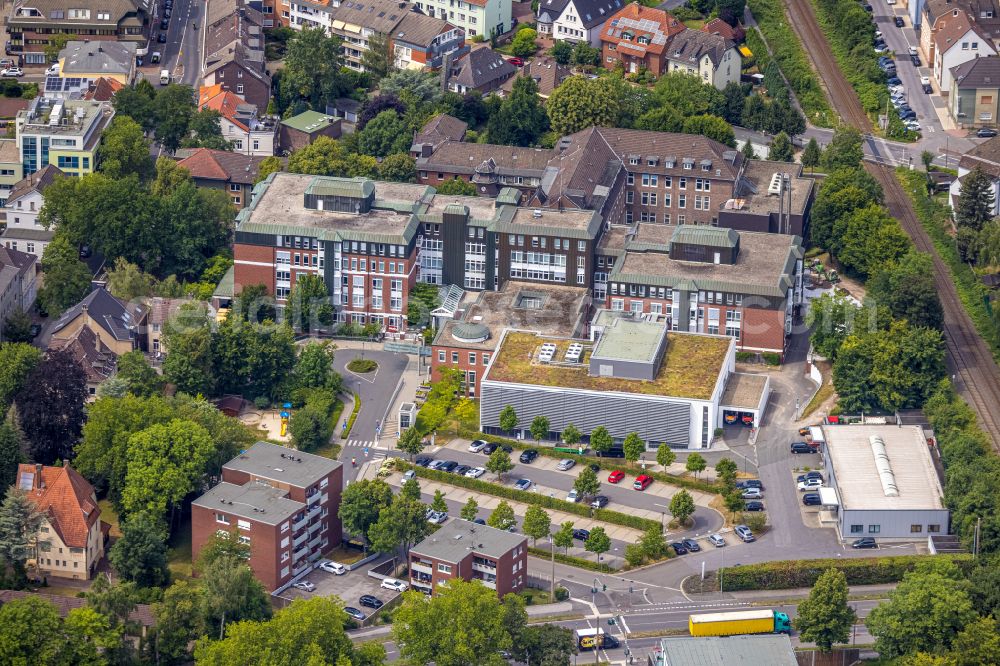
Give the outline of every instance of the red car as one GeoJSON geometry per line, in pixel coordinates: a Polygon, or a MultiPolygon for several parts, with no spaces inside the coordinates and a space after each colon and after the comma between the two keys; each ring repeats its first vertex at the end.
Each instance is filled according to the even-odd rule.
{"type": "Polygon", "coordinates": [[[625,475],[622,471],[618,470],[614,470],[609,474],[608,481],[610,483],[616,484],[617,483],[624,479],[625,475]]]}
{"type": "Polygon", "coordinates": [[[519,57],[512,57],[508,59],[509,63],[517,67],[520,67],[524,65],[523,59],[519,57]]]}
{"type": "Polygon", "coordinates": [[[637,477],[633,484],[633,488],[640,491],[645,490],[652,482],[652,478],[644,474],[637,477]]]}

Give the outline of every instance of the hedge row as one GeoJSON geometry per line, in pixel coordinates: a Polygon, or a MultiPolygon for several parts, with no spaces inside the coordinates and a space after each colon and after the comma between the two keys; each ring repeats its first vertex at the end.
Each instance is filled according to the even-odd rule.
{"type": "Polygon", "coordinates": [[[823,127],[834,127],[838,120],[829,103],[797,35],[791,27],[780,0],[747,0],[758,27],[747,32],[747,43],[755,55],[760,71],[764,70],[773,55],[793,91],[808,121],[815,125],[823,127]],[[764,39],[757,38],[757,29],[764,39]],[[772,51],[769,55],[767,47],[772,51]]]}
{"type": "Polygon", "coordinates": [[[844,572],[848,585],[864,585],[893,583],[901,581],[904,574],[914,569],[917,563],[931,557],[947,557],[967,573],[974,563],[970,554],[933,556],[916,555],[870,558],[834,558],[796,561],[775,561],[724,568],[722,575],[726,591],[759,590],[776,590],[792,588],[808,588],[813,586],[820,575],[828,569],[834,568],[844,572]]]}
{"type": "Polygon", "coordinates": [[[360,409],[361,403],[360,395],[357,393],[353,393],[353,405],[352,412],[348,420],[346,429],[342,433],[342,438],[346,440],[349,436],[354,424],[360,409]]]}
{"type": "Polygon", "coordinates": [[[629,462],[622,458],[604,458],[592,455],[579,455],[555,450],[553,446],[547,445],[538,446],[530,442],[510,439],[478,432],[463,432],[458,433],[463,437],[471,439],[482,439],[492,443],[505,444],[519,450],[534,449],[541,455],[557,459],[573,459],[579,464],[588,464],[597,463],[604,471],[620,470],[637,474],[645,474],[656,480],[676,486],[711,494],[721,494],[722,487],[718,484],[702,480],[685,477],[680,477],[663,472],[648,470],[642,470],[641,465],[629,462]]]}
{"type": "Polygon", "coordinates": [[[589,505],[571,502],[534,492],[521,490],[451,473],[426,468],[399,461],[396,466],[406,469],[413,469],[417,476],[477,491],[481,493],[560,511],[643,531],[653,528],[660,529],[661,523],[657,521],[630,515],[607,509],[591,509],[589,505]]]}
{"type": "MultiPolygon", "coordinates": [[[[604,563],[599,564],[592,560],[556,552],[554,555],[555,561],[568,565],[604,573],[614,573],[621,570],[604,563]]],[[[550,550],[534,547],[528,547],[528,553],[540,558],[551,559],[552,555],[550,550]]]]}

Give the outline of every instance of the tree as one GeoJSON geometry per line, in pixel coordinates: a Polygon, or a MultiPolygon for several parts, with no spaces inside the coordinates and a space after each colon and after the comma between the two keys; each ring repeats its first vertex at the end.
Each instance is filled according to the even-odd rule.
{"type": "Polygon", "coordinates": [[[180,147],[182,141],[188,136],[191,120],[196,111],[194,94],[190,86],[172,83],[157,92],[152,105],[156,140],[172,153],[180,147]]]}
{"type": "Polygon", "coordinates": [[[835,643],[844,643],[849,639],[851,629],[857,617],[855,611],[848,603],[849,590],[846,577],[842,571],[831,568],[821,574],[814,585],[807,600],[800,603],[797,616],[794,622],[796,629],[800,631],[802,640],[816,643],[821,652],[829,653],[835,643]]]}
{"type": "Polygon", "coordinates": [[[489,457],[485,466],[488,471],[497,475],[498,482],[502,481],[503,475],[513,469],[513,464],[508,453],[502,447],[496,449],[489,457]]]}
{"type": "Polygon", "coordinates": [[[580,442],[582,435],[578,428],[573,423],[568,423],[561,433],[561,438],[564,444],[568,446],[575,446],[580,442]]]}
{"type": "Polygon", "coordinates": [[[416,168],[414,158],[407,154],[402,152],[389,155],[378,165],[378,175],[381,180],[393,182],[414,182],[416,178],[416,168]]]}
{"type": "Polygon", "coordinates": [[[814,171],[815,167],[820,164],[822,157],[822,152],[815,137],[811,137],[804,149],[800,158],[803,166],[809,168],[811,173],[814,171]]]}
{"type": "Polygon", "coordinates": [[[726,509],[735,519],[736,514],[746,509],[746,503],[742,496],[742,492],[737,488],[729,488],[723,494],[723,502],[726,509]]]}
{"type": "Polygon", "coordinates": [[[113,268],[108,271],[106,288],[115,296],[125,301],[130,301],[135,298],[153,295],[157,286],[155,277],[142,271],[139,267],[122,257],[118,257],[115,261],[113,268]]]}
{"type": "Polygon", "coordinates": [[[63,624],[63,630],[66,637],[68,650],[66,656],[72,663],[85,664],[118,663],[132,656],[132,648],[123,644],[124,628],[113,624],[109,618],[88,607],[74,608],[67,614],[63,624]]]}
{"type": "Polygon", "coordinates": [[[163,363],[164,377],[180,391],[193,395],[209,393],[213,391],[215,380],[212,367],[212,330],[206,307],[200,304],[192,303],[182,305],[174,315],[165,323],[163,331],[163,343],[170,351],[163,363]]]}
{"type": "Polygon", "coordinates": [[[155,170],[153,160],[150,154],[150,147],[139,122],[125,115],[116,115],[111,124],[104,132],[98,148],[98,162],[101,171],[112,178],[121,178],[133,173],[138,174],[141,180],[147,180],[153,176],[155,170]]]}
{"type": "Polygon", "coordinates": [[[492,527],[502,530],[506,530],[516,524],[516,518],[513,509],[505,500],[501,500],[491,513],[487,520],[487,524],[492,527]]]}
{"type": "Polygon", "coordinates": [[[298,275],[289,296],[285,309],[287,322],[295,329],[307,333],[317,328],[330,325],[333,320],[333,308],[329,292],[323,278],[318,275],[308,273],[298,275]]]}
{"type": "Polygon", "coordinates": [[[65,652],[71,647],[62,631],[62,623],[55,605],[39,597],[30,595],[24,598],[12,600],[0,606],[0,663],[23,665],[72,663],[65,652]]]}
{"type": "Polygon", "coordinates": [[[585,550],[596,554],[599,562],[602,554],[610,550],[611,546],[610,539],[602,526],[595,526],[590,531],[590,533],[584,544],[585,550]]]}
{"type": "Polygon", "coordinates": [[[655,525],[649,527],[644,533],[639,543],[641,550],[645,557],[654,560],[664,556],[667,551],[667,545],[666,540],[661,528],[655,525]]]}
{"type": "Polygon", "coordinates": [[[839,251],[834,248],[838,258],[849,269],[863,278],[868,278],[886,264],[896,261],[908,252],[912,243],[897,220],[890,215],[887,209],[872,204],[864,208],[856,210],[837,221],[834,226],[834,236],[840,239],[839,251]]]}
{"type": "Polygon", "coordinates": [[[746,100],[750,99],[749,91],[746,87],[736,82],[730,82],[723,90],[723,103],[721,115],[726,121],[733,125],[742,125],[742,116],[746,100]]]}
{"type": "Polygon", "coordinates": [[[531,422],[530,430],[533,438],[538,442],[542,439],[548,436],[550,425],[549,418],[538,414],[531,422]]]}
{"type": "Polygon", "coordinates": [[[943,561],[932,561],[920,565],[914,570],[905,574],[898,586],[889,593],[889,600],[872,609],[865,621],[870,633],[876,637],[875,648],[883,658],[892,658],[918,651],[935,652],[948,649],[960,630],[977,618],[969,594],[970,586],[954,563],[943,561]]]}
{"type": "Polygon", "coordinates": [[[434,187],[438,193],[444,195],[475,196],[477,193],[476,186],[470,182],[460,179],[457,177],[453,177],[434,187]]]}
{"type": "Polygon", "coordinates": [[[422,494],[419,483],[416,478],[411,478],[404,482],[401,488],[400,497],[415,502],[420,502],[421,500],[422,494]]]}
{"type": "Polygon", "coordinates": [[[412,462],[415,455],[419,454],[425,447],[422,435],[414,426],[404,431],[397,444],[397,448],[402,451],[409,454],[412,462]]]}
{"type": "Polygon", "coordinates": [[[156,631],[154,635],[154,650],[160,661],[169,664],[187,663],[191,658],[187,646],[205,633],[204,613],[203,608],[205,603],[203,587],[193,580],[181,579],[164,590],[162,600],[152,606],[156,621],[156,631]]]}
{"type": "Polygon", "coordinates": [[[538,47],[535,42],[537,38],[537,33],[534,29],[525,27],[518,30],[511,44],[511,53],[516,56],[523,57],[529,56],[534,54],[538,47]]]}
{"type": "Polygon", "coordinates": [[[212,439],[207,430],[193,421],[174,419],[165,424],[155,424],[131,436],[128,441],[127,468],[122,496],[124,508],[130,513],[146,510],[153,517],[164,517],[168,508],[177,509],[184,498],[199,486],[206,472],[207,463],[214,450],[212,439]]]}
{"type": "Polygon", "coordinates": [[[512,406],[508,405],[501,410],[499,417],[499,423],[501,430],[509,433],[514,431],[518,424],[518,418],[512,406]]]}
{"type": "Polygon", "coordinates": [[[636,128],[644,130],[676,133],[681,131],[683,126],[684,118],[672,107],[665,105],[650,110],[643,113],[638,117],[635,124],[636,128]]]}
{"type": "Polygon", "coordinates": [[[548,52],[555,60],[558,64],[563,65],[569,64],[573,55],[573,47],[569,42],[558,40],[553,42],[553,45],[548,52]]]}
{"type": "Polygon", "coordinates": [[[562,547],[566,550],[573,545],[574,537],[574,525],[572,521],[566,521],[561,524],[559,529],[553,534],[553,542],[555,547],[562,547]]]}
{"type": "MultiPolygon", "coordinates": [[[[516,640],[512,653],[516,660],[536,666],[564,666],[570,662],[572,655],[577,654],[578,650],[577,641],[570,629],[552,624],[527,626],[516,640]]],[[[555,42],[560,44],[565,42],[555,42]]]]}
{"type": "Polygon", "coordinates": [[[580,67],[589,68],[598,67],[601,63],[601,53],[599,49],[591,46],[585,41],[579,41],[573,48],[573,62],[580,67]]]}
{"type": "Polygon", "coordinates": [[[894,319],[902,319],[914,326],[921,326],[940,330],[943,326],[943,311],[934,280],[933,264],[930,255],[912,250],[895,262],[882,267],[868,280],[866,298],[871,300],[872,304],[886,306],[894,319]]]}
{"type": "Polygon", "coordinates": [[[78,35],[74,33],[54,33],[43,47],[43,51],[46,58],[46,62],[57,62],[59,53],[66,47],[68,42],[75,41],[79,39],[78,35]]]}
{"type": "Polygon", "coordinates": [[[740,150],[741,153],[745,159],[758,159],[756,152],[752,143],[750,140],[746,140],[740,150]]]}
{"type": "Polygon", "coordinates": [[[625,457],[627,461],[632,463],[636,462],[645,450],[645,444],[636,432],[630,432],[625,438],[622,446],[625,457]]]}
{"type": "MultiPolygon", "coordinates": [[[[862,310],[841,294],[824,294],[812,302],[807,318],[807,325],[812,328],[810,342],[817,353],[827,359],[835,359],[841,348],[843,341],[856,330],[856,322],[858,326],[866,323],[862,317],[862,310]]],[[[872,328],[876,322],[873,317],[876,311],[869,309],[868,325],[872,328]]]]}
{"type": "Polygon", "coordinates": [[[594,450],[600,454],[609,451],[613,445],[613,439],[605,426],[599,426],[591,432],[590,439],[590,443],[594,450]]]}
{"type": "Polygon", "coordinates": [[[490,115],[487,132],[490,142],[503,145],[530,146],[535,144],[548,128],[548,116],[545,109],[540,104],[537,84],[533,78],[526,76],[519,76],[515,79],[510,95],[503,100],[498,110],[490,115]]]}
{"type": "Polygon", "coordinates": [[[142,352],[135,350],[121,355],[118,360],[116,376],[125,382],[129,392],[140,397],[147,397],[159,393],[162,389],[162,380],[158,374],[146,360],[142,352]]]}
{"type": "Polygon", "coordinates": [[[589,497],[596,496],[600,490],[600,482],[595,471],[586,465],[577,477],[573,486],[577,493],[583,497],[589,497]]]}
{"type": "Polygon", "coordinates": [[[731,148],[736,148],[735,133],[731,126],[723,119],[717,116],[707,114],[703,115],[686,117],[682,127],[682,133],[702,135],[719,142],[731,148]]]}
{"type": "Polygon", "coordinates": [[[411,138],[405,127],[404,123],[395,111],[387,110],[380,113],[371,121],[365,127],[358,135],[358,150],[363,154],[378,157],[384,157],[393,153],[401,153],[408,150],[411,138]]]}
{"type": "Polygon", "coordinates": [[[152,516],[144,512],[138,512],[128,517],[122,528],[122,537],[117,540],[111,549],[109,559],[116,572],[125,580],[132,581],[141,587],[161,587],[169,581],[170,573],[167,564],[167,548],[168,534],[159,517],[152,516]]]}
{"type": "Polygon", "coordinates": [[[34,541],[43,518],[37,507],[24,491],[13,485],[8,487],[3,500],[0,504],[0,564],[4,565],[0,573],[0,577],[18,586],[23,584],[25,576],[24,571],[25,563],[34,553],[34,541]]]}
{"type": "Polygon", "coordinates": [[[463,520],[474,521],[478,515],[479,506],[475,498],[470,496],[467,502],[463,507],[461,511],[460,516],[463,520]]]}
{"type": "Polygon", "coordinates": [[[437,105],[443,95],[440,83],[440,78],[437,73],[415,69],[402,69],[394,72],[381,81],[379,88],[381,93],[385,95],[393,95],[402,100],[406,100],[408,106],[415,107],[426,105],[432,106],[437,105]]]}
{"type": "Polygon", "coordinates": [[[304,101],[312,109],[324,110],[327,102],[331,102],[347,91],[345,76],[341,72],[343,61],[341,50],[341,41],[339,37],[328,36],[322,27],[312,28],[306,27],[288,41],[279,87],[281,95],[287,101],[304,101]]]}
{"type": "Polygon", "coordinates": [[[422,595],[406,593],[402,605],[395,611],[392,632],[393,639],[400,648],[401,655],[407,662],[423,664],[433,662],[439,666],[463,666],[469,664],[481,664],[485,666],[501,666],[506,663],[499,653],[513,647],[513,640],[504,626],[506,613],[500,612],[496,592],[477,582],[467,582],[456,578],[437,588],[436,594],[428,599],[422,595]]]}
{"type": "Polygon", "coordinates": [[[70,353],[65,351],[49,351],[36,367],[15,399],[20,425],[25,438],[26,451],[30,459],[41,464],[49,465],[60,459],[72,458],[72,447],[79,438],[85,418],[86,380],[83,370],[75,361],[70,353]]]}
{"type": "Polygon", "coordinates": [[[388,36],[378,32],[375,32],[368,37],[368,48],[362,52],[362,65],[366,73],[370,76],[373,86],[377,85],[379,81],[394,71],[395,67],[391,44],[388,36]]]}
{"type": "Polygon", "coordinates": [[[718,479],[728,486],[732,486],[735,484],[738,467],[734,461],[728,458],[721,458],[715,465],[715,469],[718,479]]]}
{"type": "Polygon", "coordinates": [[[426,506],[420,502],[409,499],[397,498],[390,506],[382,509],[379,514],[379,519],[369,530],[370,547],[378,552],[389,553],[399,547],[404,548],[404,555],[408,558],[410,547],[427,535],[430,527],[426,519],[426,506]]]}
{"type": "Polygon", "coordinates": [[[0,421],[0,488],[9,488],[15,483],[18,466],[23,460],[21,449],[21,443],[19,434],[15,427],[8,421],[0,421]]]}
{"type": "Polygon", "coordinates": [[[849,213],[874,203],[882,203],[881,187],[869,173],[858,168],[836,170],[828,175],[821,186],[811,213],[810,225],[813,242],[820,246],[835,252],[839,249],[839,239],[833,235],[836,222],[849,213]]]}
{"type": "Polygon", "coordinates": [[[620,113],[620,101],[615,95],[616,89],[607,83],[603,83],[604,79],[591,79],[581,76],[573,76],[564,80],[551,94],[546,103],[546,108],[552,130],[561,135],[571,134],[593,126],[616,126],[620,113]]]}
{"type": "Polygon", "coordinates": [[[961,180],[961,190],[955,210],[955,219],[958,226],[970,228],[978,231],[982,229],[983,225],[993,217],[994,200],[993,187],[989,176],[978,165],[961,180]]]}
{"type": "Polygon", "coordinates": [[[935,154],[931,151],[926,150],[921,152],[920,158],[923,165],[926,173],[930,173],[933,161],[935,158],[935,154]]]}
{"type": "Polygon", "coordinates": [[[338,514],[346,531],[352,535],[361,537],[367,545],[369,530],[378,520],[382,510],[390,506],[393,500],[392,488],[384,481],[379,479],[373,480],[364,479],[353,482],[346,487],[343,492],[338,514]]]}
{"type": "Polygon", "coordinates": [[[89,269],[79,258],[78,250],[71,245],[64,235],[56,234],[52,242],[45,247],[41,263],[44,274],[44,282],[38,293],[38,299],[44,309],[52,316],[56,316],[82,299],[89,292],[91,276],[89,269]]]}
{"type": "Polygon", "coordinates": [[[692,453],[688,455],[685,465],[685,469],[689,472],[694,472],[697,478],[699,473],[705,470],[707,466],[707,462],[704,457],[697,453],[692,453]]]}
{"type": "Polygon", "coordinates": [[[677,455],[667,444],[662,444],[657,448],[656,457],[656,462],[663,467],[664,471],[667,471],[671,465],[675,462],[677,455]]]}
{"type": "Polygon", "coordinates": [[[769,148],[768,155],[768,159],[774,161],[793,162],[794,148],[788,135],[784,131],[780,131],[774,138],[769,148]]]}
{"type": "Polygon", "coordinates": [[[6,413],[15,395],[19,393],[41,360],[42,356],[41,351],[29,344],[9,342],[0,344],[0,412],[6,413]]]}
{"type": "Polygon", "coordinates": [[[221,126],[222,115],[215,109],[202,108],[191,115],[188,127],[188,135],[182,140],[181,145],[187,148],[194,148],[201,147],[216,150],[232,151],[234,146],[223,137],[221,126]]]}
{"type": "Polygon", "coordinates": [[[445,495],[442,490],[438,489],[435,492],[430,508],[435,511],[442,512],[448,512],[448,507],[445,499],[445,495]]]}
{"type": "Polygon", "coordinates": [[[348,168],[347,155],[340,143],[335,140],[325,136],[320,136],[314,142],[295,151],[289,156],[287,170],[292,173],[298,173],[329,176],[341,176],[346,175],[348,168]]]}
{"type": "Polygon", "coordinates": [[[695,513],[695,504],[693,499],[689,493],[685,490],[681,489],[672,497],[669,506],[669,510],[672,516],[677,520],[680,525],[685,525],[690,517],[695,513]]]}
{"type": "MultiPolygon", "coordinates": [[[[269,323],[255,324],[226,319],[211,337],[211,355],[214,372],[218,380],[217,389],[223,393],[241,393],[256,397],[276,398],[283,383],[294,366],[296,360],[294,334],[290,326],[269,323]]],[[[333,424],[325,424],[328,429],[333,424]]]]}
{"type": "Polygon", "coordinates": [[[213,634],[217,626],[220,640],[225,634],[227,624],[247,620],[262,620],[271,616],[271,608],[269,595],[262,585],[255,577],[244,559],[227,555],[220,557],[205,567],[202,575],[205,594],[205,609],[207,629],[213,634]]]}
{"type": "Polygon", "coordinates": [[[4,341],[12,342],[29,343],[34,337],[31,330],[32,322],[30,316],[18,307],[13,309],[9,315],[5,318],[2,328],[4,341]]]}
{"type": "Polygon", "coordinates": [[[1000,663],[1000,628],[993,617],[980,617],[966,625],[955,638],[951,655],[955,662],[956,666],[976,666],[980,664],[993,664],[1000,663]]]}
{"type": "Polygon", "coordinates": [[[840,168],[859,168],[863,157],[861,132],[852,126],[842,125],[836,129],[830,142],[822,152],[821,164],[828,173],[840,168]]]}
{"type": "Polygon", "coordinates": [[[654,89],[655,98],[660,104],[669,106],[675,109],[685,118],[698,115],[720,113],[725,102],[724,94],[716,89],[713,85],[702,82],[699,77],[675,71],[662,76],[657,82],[654,89]]]}
{"type": "Polygon", "coordinates": [[[117,117],[129,117],[139,124],[145,132],[152,132],[156,126],[153,111],[153,101],[156,95],[156,90],[148,80],[144,79],[133,86],[127,86],[118,91],[113,97],[112,102],[117,117]]]}
{"type": "Polygon", "coordinates": [[[300,348],[294,371],[295,385],[300,389],[322,389],[339,390],[342,381],[340,376],[332,368],[336,346],[330,343],[318,342],[309,342],[300,348]]]}
{"type": "Polygon", "coordinates": [[[533,539],[533,544],[537,546],[537,539],[549,535],[551,524],[551,519],[548,513],[543,509],[535,505],[532,505],[526,510],[522,526],[522,531],[533,539]]]}

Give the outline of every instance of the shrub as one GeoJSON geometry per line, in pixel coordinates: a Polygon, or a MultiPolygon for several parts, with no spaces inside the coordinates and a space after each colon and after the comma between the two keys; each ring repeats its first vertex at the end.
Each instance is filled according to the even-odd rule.
{"type": "Polygon", "coordinates": [[[555,601],[564,601],[569,598],[570,594],[566,588],[560,586],[555,589],[555,601]]]}
{"type": "Polygon", "coordinates": [[[374,371],[377,367],[377,362],[370,359],[365,359],[357,358],[350,361],[347,365],[347,369],[356,373],[366,373],[374,371]]]}
{"type": "Polygon", "coordinates": [[[763,352],[762,354],[765,364],[772,366],[776,366],[780,365],[781,361],[781,355],[775,352],[763,352]]]}
{"type": "MultiPolygon", "coordinates": [[[[608,573],[614,573],[620,570],[603,563],[599,564],[595,561],[556,552],[553,558],[558,562],[593,571],[608,573]]],[[[549,550],[533,547],[528,547],[528,553],[540,558],[551,558],[552,554],[549,550]]]]}
{"type": "Polygon", "coordinates": [[[356,393],[354,395],[354,402],[351,415],[348,420],[346,428],[342,434],[342,438],[346,439],[349,435],[352,429],[361,405],[360,395],[356,393]]]}
{"type": "Polygon", "coordinates": [[[269,398],[265,396],[259,396],[254,399],[254,403],[257,408],[262,410],[266,409],[270,406],[271,402],[269,398]]]}
{"type": "Polygon", "coordinates": [[[753,357],[753,353],[745,351],[737,351],[735,355],[737,362],[749,362],[753,357]]]}
{"type": "Polygon", "coordinates": [[[742,522],[754,532],[762,532],[766,526],[767,520],[767,515],[763,512],[744,512],[742,515],[742,522]]]}

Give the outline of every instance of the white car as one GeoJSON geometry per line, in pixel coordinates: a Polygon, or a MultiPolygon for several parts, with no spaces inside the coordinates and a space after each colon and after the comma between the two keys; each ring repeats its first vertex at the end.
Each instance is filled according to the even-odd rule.
{"type": "Polygon", "coordinates": [[[488,445],[486,441],[482,440],[474,440],[468,448],[469,451],[475,453],[479,453],[488,445]]]}
{"type": "Polygon", "coordinates": [[[428,469],[436,470],[447,461],[443,460],[434,460],[428,465],[428,469]]]}
{"type": "Polygon", "coordinates": [[[325,560],[319,563],[319,568],[326,572],[338,575],[343,575],[347,573],[346,565],[328,560],[325,560]]]}
{"type": "Polygon", "coordinates": [[[293,587],[300,590],[308,592],[312,592],[316,590],[316,585],[306,580],[293,583],[293,587]]]}
{"type": "Polygon", "coordinates": [[[10,67],[0,71],[0,76],[5,77],[19,77],[23,76],[23,71],[18,67],[10,67]]]}
{"type": "Polygon", "coordinates": [[[57,63],[50,66],[45,72],[46,76],[59,76],[60,67],[58,63],[57,63]]]}
{"type": "Polygon", "coordinates": [[[478,478],[485,474],[486,470],[482,467],[474,467],[466,472],[464,476],[471,478],[478,478]]]}
{"type": "Polygon", "coordinates": [[[812,491],[817,490],[823,486],[823,481],[819,479],[807,479],[803,481],[798,483],[798,491],[812,491]]]}
{"type": "Polygon", "coordinates": [[[567,496],[566,501],[575,503],[580,501],[580,496],[575,488],[569,492],[567,496]]]}
{"type": "Polygon", "coordinates": [[[917,132],[921,131],[921,127],[919,123],[915,122],[908,122],[904,124],[908,130],[912,131],[917,132]]]}
{"type": "Polygon", "coordinates": [[[930,85],[930,77],[926,76],[922,76],[921,75],[920,80],[921,85],[930,85]]]}
{"type": "Polygon", "coordinates": [[[557,465],[557,469],[561,471],[566,471],[570,469],[576,465],[576,461],[571,459],[561,459],[557,465]]]}
{"type": "Polygon", "coordinates": [[[918,51],[916,47],[912,46],[908,46],[908,53],[910,56],[914,56],[918,55],[918,51]]]}
{"type": "Polygon", "coordinates": [[[384,578],[381,584],[381,588],[388,589],[400,592],[405,591],[408,587],[407,583],[393,578],[384,578]]]}
{"type": "Polygon", "coordinates": [[[427,515],[427,520],[432,524],[440,525],[444,523],[448,518],[447,512],[436,511],[430,510],[427,515]]]}
{"type": "Polygon", "coordinates": [[[532,481],[526,478],[523,478],[514,483],[514,488],[518,490],[525,491],[530,489],[532,485],[532,481]]]}
{"type": "Polygon", "coordinates": [[[763,498],[763,492],[758,488],[747,488],[742,491],[741,497],[745,500],[757,500],[763,498]]]}

